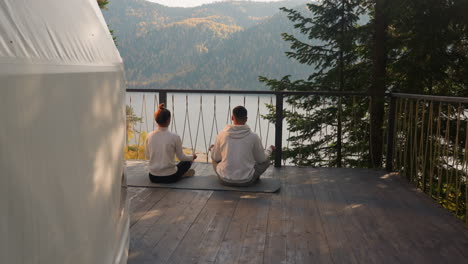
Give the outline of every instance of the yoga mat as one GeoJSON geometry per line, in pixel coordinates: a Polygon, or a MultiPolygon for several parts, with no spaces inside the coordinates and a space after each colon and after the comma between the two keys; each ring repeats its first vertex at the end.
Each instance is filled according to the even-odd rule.
{"type": "Polygon", "coordinates": [[[167,188],[179,189],[202,190],[229,191],[250,192],[255,192],[272,193],[277,192],[280,188],[281,184],[279,180],[274,178],[260,178],[259,182],[251,186],[245,187],[237,187],[225,186],[220,183],[216,175],[212,174],[208,176],[206,166],[211,166],[211,164],[197,164],[195,167],[195,176],[181,179],[181,180],[175,183],[165,184],[157,184],[150,181],[148,177],[148,173],[145,162],[135,161],[127,162],[127,182],[128,186],[133,187],[167,188]]]}

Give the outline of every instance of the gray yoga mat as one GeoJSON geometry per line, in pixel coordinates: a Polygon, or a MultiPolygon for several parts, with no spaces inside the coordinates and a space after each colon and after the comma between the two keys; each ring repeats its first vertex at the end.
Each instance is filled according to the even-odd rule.
{"type": "Polygon", "coordinates": [[[197,168],[196,170],[195,176],[183,179],[175,183],[165,184],[159,184],[153,183],[149,180],[147,170],[143,164],[138,164],[137,167],[131,166],[128,168],[127,175],[127,182],[128,186],[135,187],[167,188],[179,189],[202,190],[230,191],[249,192],[256,192],[273,193],[278,191],[281,185],[279,180],[274,178],[262,178],[254,185],[247,187],[235,187],[225,186],[221,184],[216,175],[201,175],[197,174],[197,168]]]}

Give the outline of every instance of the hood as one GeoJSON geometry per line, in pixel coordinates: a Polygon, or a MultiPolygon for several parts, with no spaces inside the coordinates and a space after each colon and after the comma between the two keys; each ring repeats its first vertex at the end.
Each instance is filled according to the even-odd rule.
{"type": "Polygon", "coordinates": [[[228,135],[231,138],[243,138],[250,134],[251,132],[250,127],[247,125],[227,125],[224,130],[228,135]]]}

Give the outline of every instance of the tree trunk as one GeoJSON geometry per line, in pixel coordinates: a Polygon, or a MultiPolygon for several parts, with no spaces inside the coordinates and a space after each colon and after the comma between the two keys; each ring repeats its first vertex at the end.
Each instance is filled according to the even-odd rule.
{"type": "Polygon", "coordinates": [[[387,31],[387,19],[385,7],[387,6],[387,0],[376,0],[375,3],[374,41],[373,68],[372,84],[369,93],[371,95],[370,110],[370,150],[371,166],[377,168],[382,166],[383,148],[383,130],[385,94],[385,78],[387,59],[386,49],[387,31]]]}
{"type": "MultiPolygon", "coordinates": [[[[339,90],[340,92],[344,91],[344,81],[345,83],[344,74],[344,42],[345,20],[345,5],[346,1],[344,0],[342,1],[341,12],[340,24],[341,30],[340,42],[339,63],[339,90]]],[[[340,97],[338,98],[337,121],[337,142],[336,146],[337,150],[337,155],[336,159],[337,167],[340,168],[342,167],[342,98],[340,97]]]]}

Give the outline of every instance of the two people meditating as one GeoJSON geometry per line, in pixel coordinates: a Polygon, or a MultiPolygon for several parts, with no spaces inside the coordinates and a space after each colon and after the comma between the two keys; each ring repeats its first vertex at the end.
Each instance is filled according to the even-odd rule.
{"type": "MultiPolygon", "coordinates": [[[[264,150],[260,139],[257,134],[253,133],[247,124],[247,110],[242,106],[238,106],[233,109],[232,117],[233,125],[227,125],[217,137],[214,145],[210,146],[213,167],[218,177],[222,184],[230,186],[248,186],[256,183],[269,166],[271,162],[269,158],[275,148],[272,146],[264,150]]],[[[175,182],[185,177],[189,177],[194,175],[194,170],[190,168],[193,161],[197,158],[196,154],[187,156],[183,153],[181,137],[167,130],[171,120],[171,112],[161,104],[155,114],[155,120],[159,127],[154,131],[148,134],[145,144],[146,148],[145,152],[146,156],[149,160],[149,177],[152,182],[157,183],[170,183],[175,182]],[[175,161],[175,155],[180,161],[177,165],[175,161]]]]}

